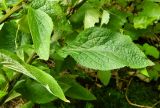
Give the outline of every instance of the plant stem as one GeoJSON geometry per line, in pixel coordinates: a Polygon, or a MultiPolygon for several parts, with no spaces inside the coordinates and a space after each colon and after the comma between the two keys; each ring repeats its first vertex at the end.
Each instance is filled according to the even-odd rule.
{"type": "Polygon", "coordinates": [[[6,21],[8,17],[9,17],[15,12],[21,9],[22,7],[22,5],[18,5],[14,7],[9,11],[1,18],[0,19],[0,24],[1,24],[6,21]]]}
{"type": "Polygon", "coordinates": [[[11,15],[19,10],[23,7],[22,4],[23,2],[26,3],[29,1],[27,0],[23,0],[20,2],[6,13],[4,16],[0,18],[0,24],[1,24],[7,20],[11,15]]]}
{"type": "Polygon", "coordinates": [[[36,55],[35,51],[28,59],[26,62],[27,64],[31,64],[35,58],[36,55]]]}
{"type": "MultiPolygon", "coordinates": [[[[15,85],[21,78],[23,74],[19,73],[20,74],[17,74],[13,80],[9,82],[9,86],[7,92],[9,93],[3,97],[0,102],[0,106],[4,104],[6,100],[11,94],[13,90],[15,85]]],[[[35,53],[33,53],[28,59],[26,63],[29,64],[31,64],[35,58],[35,53]]]]}

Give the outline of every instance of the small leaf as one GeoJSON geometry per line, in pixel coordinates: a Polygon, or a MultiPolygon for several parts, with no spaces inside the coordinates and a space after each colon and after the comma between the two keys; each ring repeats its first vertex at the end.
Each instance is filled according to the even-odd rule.
{"type": "Polygon", "coordinates": [[[62,53],[70,55],[80,64],[83,66],[94,69],[103,70],[110,70],[125,67],[123,66],[127,66],[131,68],[143,68],[147,66],[152,66],[154,63],[147,59],[145,55],[132,41],[129,36],[124,35],[110,30],[105,28],[91,28],[86,30],[85,30],[78,35],[75,40],[71,41],[68,45],[60,50],[59,49],[59,53],[62,53]]]}
{"type": "Polygon", "coordinates": [[[108,85],[111,77],[111,71],[98,71],[98,74],[97,72],[98,77],[102,83],[106,86],[108,85]]]}
{"type": "Polygon", "coordinates": [[[149,74],[151,80],[156,80],[154,81],[158,80],[159,76],[159,72],[155,70],[149,70],[148,74],[149,74]]]}
{"type": "Polygon", "coordinates": [[[29,8],[28,11],[28,21],[29,27],[32,37],[34,46],[37,53],[40,57],[40,59],[48,60],[49,56],[50,44],[50,39],[53,28],[53,23],[51,18],[44,12],[40,10],[35,10],[31,8],[29,8]]]}
{"type": "Polygon", "coordinates": [[[43,85],[48,91],[49,92],[53,95],[61,99],[66,102],[69,102],[65,97],[63,92],[61,88],[58,84],[56,80],[51,76],[45,72],[33,66],[27,64],[22,61],[16,56],[13,54],[9,52],[4,50],[0,50],[0,64],[1,64],[5,67],[11,69],[15,71],[23,74],[33,79],[43,85]]]}
{"type": "Polygon", "coordinates": [[[16,23],[12,21],[13,22],[8,22],[4,24],[0,32],[0,49],[3,49],[8,50],[14,52],[15,50],[15,43],[16,33],[17,27],[16,23]]]}
{"type": "Polygon", "coordinates": [[[107,12],[109,11],[103,10],[102,18],[101,22],[101,26],[104,24],[108,24],[110,16],[108,15],[111,15],[107,12]]]}
{"type": "Polygon", "coordinates": [[[133,20],[134,24],[134,27],[137,28],[144,29],[148,27],[146,26],[153,24],[153,22],[160,19],[160,5],[156,3],[150,1],[146,1],[143,3],[143,7],[142,5],[143,9],[141,13],[140,11],[136,17],[135,16],[133,20]]]}
{"type": "Polygon", "coordinates": [[[87,11],[85,15],[84,24],[84,29],[92,27],[94,27],[95,23],[98,23],[99,21],[99,16],[100,16],[98,11],[95,9],[91,9],[87,10],[87,11]]]}
{"type": "Polygon", "coordinates": [[[154,58],[158,59],[160,54],[160,53],[157,48],[146,43],[143,45],[144,54],[145,53],[147,55],[153,56],[154,58]]]}
{"type": "Polygon", "coordinates": [[[151,77],[150,76],[146,68],[142,69],[141,68],[140,73],[147,77],[151,77]]]}
{"type": "Polygon", "coordinates": [[[66,96],[76,99],[85,100],[96,100],[96,97],[90,92],[85,88],[76,82],[75,81],[71,81],[67,84],[70,84],[72,86],[66,93],[65,92],[66,96]]]}
{"type": "Polygon", "coordinates": [[[110,14],[110,19],[107,25],[107,28],[117,31],[119,31],[122,27],[127,21],[127,19],[126,18],[130,15],[127,13],[114,8],[113,8],[108,11],[113,14],[110,14]]]}
{"type": "Polygon", "coordinates": [[[5,102],[6,103],[20,96],[21,96],[21,94],[14,91],[10,94],[10,95],[5,102]]]}

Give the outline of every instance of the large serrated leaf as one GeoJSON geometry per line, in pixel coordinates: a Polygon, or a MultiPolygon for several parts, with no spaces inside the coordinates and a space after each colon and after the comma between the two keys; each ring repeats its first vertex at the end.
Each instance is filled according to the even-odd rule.
{"type": "Polygon", "coordinates": [[[67,44],[69,45],[63,48],[59,51],[59,54],[66,54],[70,55],[80,64],[86,67],[94,69],[103,70],[108,70],[120,68],[127,66],[131,68],[142,68],[144,67],[153,65],[153,63],[148,59],[146,57],[142,51],[133,43],[129,36],[124,35],[110,30],[105,28],[91,28],[82,32],[78,35],[76,39],[69,43],[67,44]]]}
{"type": "Polygon", "coordinates": [[[44,12],[40,10],[35,10],[31,8],[29,8],[28,11],[28,22],[30,31],[32,36],[35,49],[37,53],[40,57],[40,59],[42,59],[47,60],[49,57],[50,43],[50,39],[53,28],[53,23],[51,18],[44,12]]]}
{"type": "Polygon", "coordinates": [[[56,80],[51,76],[43,71],[33,66],[27,64],[22,61],[16,56],[13,54],[9,52],[4,50],[0,50],[0,64],[1,64],[5,67],[11,69],[15,71],[23,74],[33,79],[43,85],[48,91],[49,92],[55,96],[63,100],[64,101],[68,102],[68,101],[65,97],[63,92],[61,88],[58,84],[56,80]]]}

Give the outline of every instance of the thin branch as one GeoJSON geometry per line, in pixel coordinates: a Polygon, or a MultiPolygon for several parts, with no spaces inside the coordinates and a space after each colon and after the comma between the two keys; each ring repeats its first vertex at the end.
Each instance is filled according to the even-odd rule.
{"type": "Polygon", "coordinates": [[[0,24],[1,24],[7,20],[7,18],[8,18],[14,13],[22,8],[22,5],[19,5],[14,7],[9,11],[1,18],[0,19],[0,24]]]}
{"type": "Polygon", "coordinates": [[[0,24],[1,24],[7,20],[12,14],[20,10],[21,8],[22,10],[23,5],[22,7],[23,2],[26,3],[29,1],[27,0],[23,0],[11,9],[8,11],[7,12],[5,15],[0,18],[0,24]]]}
{"type": "Polygon", "coordinates": [[[152,108],[156,107],[159,103],[160,105],[160,101],[157,101],[156,103],[152,105],[152,108]]]}
{"type": "Polygon", "coordinates": [[[131,78],[127,86],[125,94],[125,97],[128,103],[133,106],[141,108],[154,108],[150,106],[146,106],[133,103],[130,101],[127,95],[128,94],[128,90],[132,80],[134,79],[132,78],[131,78]]]}
{"type": "Polygon", "coordinates": [[[33,61],[34,60],[36,59],[36,53],[34,52],[28,59],[26,62],[27,64],[31,64],[33,61]]]}

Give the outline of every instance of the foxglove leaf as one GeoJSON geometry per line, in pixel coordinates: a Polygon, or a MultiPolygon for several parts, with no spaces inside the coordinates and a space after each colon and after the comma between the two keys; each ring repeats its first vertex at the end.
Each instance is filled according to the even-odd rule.
{"type": "Polygon", "coordinates": [[[103,70],[110,70],[120,68],[127,66],[131,68],[142,68],[144,67],[153,65],[153,62],[146,58],[145,54],[133,43],[130,37],[110,30],[105,28],[91,28],[86,30],[85,30],[79,34],[76,38],[76,39],[69,43],[68,44],[68,45],[60,50],[59,53],[60,54],[64,55],[65,54],[71,55],[77,62],[78,63],[86,67],[94,69],[103,70]]]}

